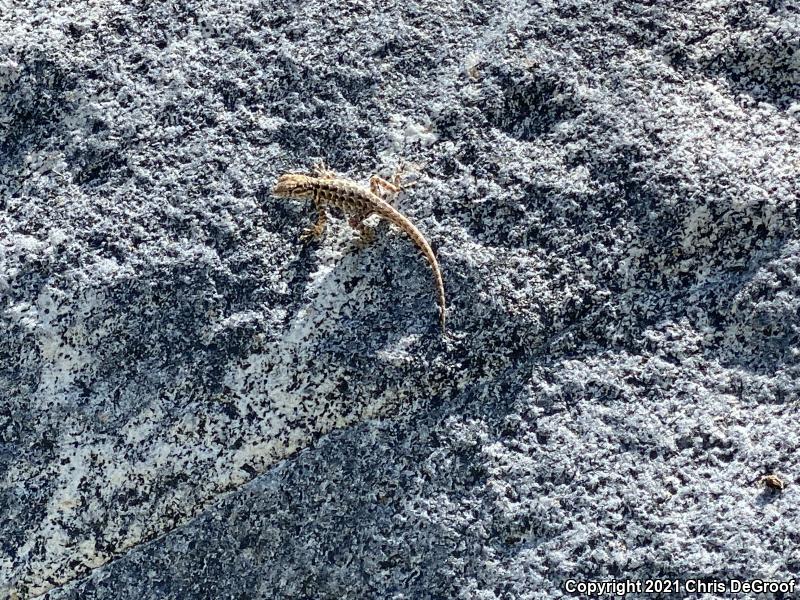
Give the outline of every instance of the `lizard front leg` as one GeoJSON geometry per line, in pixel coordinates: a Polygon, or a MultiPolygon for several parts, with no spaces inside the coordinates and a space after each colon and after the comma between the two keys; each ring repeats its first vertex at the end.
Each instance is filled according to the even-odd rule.
{"type": "Polygon", "coordinates": [[[327,219],[327,215],[325,205],[321,202],[316,202],[315,204],[317,212],[317,221],[312,227],[304,229],[300,236],[300,240],[303,242],[307,242],[315,238],[322,236],[325,230],[327,219]]]}
{"type": "Polygon", "coordinates": [[[327,164],[323,159],[313,165],[311,172],[313,176],[324,179],[335,179],[337,174],[328,168],[327,164]]]}

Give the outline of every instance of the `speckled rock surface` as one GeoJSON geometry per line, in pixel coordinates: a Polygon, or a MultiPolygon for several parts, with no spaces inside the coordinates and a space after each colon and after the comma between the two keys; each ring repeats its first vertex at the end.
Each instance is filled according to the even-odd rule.
{"type": "Polygon", "coordinates": [[[800,41],[799,2],[349,2],[92,2],[46,3],[5,0],[0,15],[0,598],[557,598],[567,579],[762,578],[784,582],[800,576],[800,436],[796,424],[800,395],[800,41]],[[278,173],[305,168],[320,157],[349,178],[391,173],[402,160],[416,167],[418,184],[395,201],[438,251],[448,295],[450,338],[439,336],[430,272],[409,241],[392,228],[381,227],[375,244],[359,252],[344,220],[333,221],[323,242],[303,247],[296,237],[313,217],[311,208],[269,196],[278,173]],[[767,472],[788,482],[783,492],[758,485],[767,472]]]}

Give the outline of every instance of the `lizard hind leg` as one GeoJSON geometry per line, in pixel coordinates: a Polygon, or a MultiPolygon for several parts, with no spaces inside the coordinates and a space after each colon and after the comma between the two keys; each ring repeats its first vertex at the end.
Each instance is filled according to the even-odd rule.
{"type": "Polygon", "coordinates": [[[374,228],[371,227],[364,222],[372,213],[371,211],[365,211],[355,215],[349,219],[348,224],[359,233],[359,238],[356,245],[362,249],[374,241],[375,235],[374,228]]]}
{"type": "Polygon", "coordinates": [[[401,188],[397,185],[382,178],[374,174],[370,179],[370,188],[372,193],[382,198],[387,193],[394,195],[400,192],[401,188]]]}
{"type": "Polygon", "coordinates": [[[401,183],[403,175],[406,171],[405,165],[401,164],[392,176],[388,181],[376,175],[370,177],[370,188],[373,193],[381,197],[385,194],[395,195],[401,191],[416,185],[416,181],[406,184],[401,183]]]}

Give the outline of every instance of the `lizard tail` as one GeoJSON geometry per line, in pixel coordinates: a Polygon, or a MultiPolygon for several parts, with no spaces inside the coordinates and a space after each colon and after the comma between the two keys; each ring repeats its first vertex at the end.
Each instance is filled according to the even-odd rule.
{"type": "Polygon", "coordinates": [[[443,336],[446,332],[446,303],[441,272],[438,266],[438,262],[435,262],[436,267],[434,270],[434,278],[435,276],[437,290],[440,316],[440,322],[443,336]]]}
{"type": "Polygon", "coordinates": [[[397,226],[408,234],[414,243],[424,255],[432,270],[436,289],[439,308],[439,319],[443,334],[446,334],[446,304],[444,286],[440,267],[433,251],[429,244],[419,230],[407,219],[394,210],[386,217],[397,226]]]}
{"type": "Polygon", "coordinates": [[[443,335],[446,333],[446,304],[444,288],[441,272],[438,262],[430,246],[420,234],[418,239],[414,239],[415,244],[420,248],[432,269],[436,289],[439,308],[439,319],[443,335]]]}

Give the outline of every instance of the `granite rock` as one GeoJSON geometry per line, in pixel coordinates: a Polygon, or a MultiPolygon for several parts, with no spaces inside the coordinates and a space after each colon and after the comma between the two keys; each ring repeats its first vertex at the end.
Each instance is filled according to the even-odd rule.
{"type": "Polygon", "coordinates": [[[675,578],[792,580],[800,575],[797,406],[800,399],[800,8],[796,1],[754,2],[374,2],[205,1],[48,3],[13,0],[0,7],[0,598],[544,598],[569,597],[565,581],[675,578]],[[313,217],[312,208],[270,196],[275,176],[322,159],[342,175],[363,181],[406,164],[418,183],[394,201],[429,238],[439,257],[449,298],[449,335],[440,336],[430,272],[408,239],[383,225],[373,246],[358,250],[345,220],[333,220],[322,242],[304,246],[296,238],[313,217]],[[763,486],[761,477],[774,472],[788,484],[782,491],[763,486]]]}

